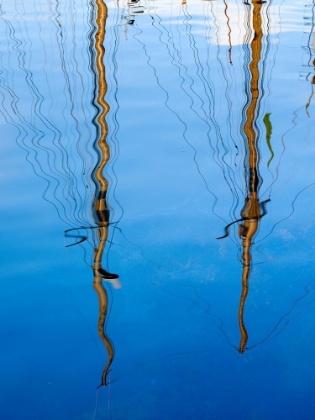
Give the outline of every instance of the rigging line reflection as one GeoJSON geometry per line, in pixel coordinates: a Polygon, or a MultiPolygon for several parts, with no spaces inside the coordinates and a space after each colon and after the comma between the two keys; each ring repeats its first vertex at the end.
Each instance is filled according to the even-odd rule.
{"type": "MultiPolygon", "coordinates": [[[[192,33],[192,28],[188,21],[193,18],[188,14],[186,5],[182,9],[186,18],[184,22],[186,33],[189,38],[189,45],[194,58],[194,62],[197,68],[196,79],[188,73],[188,66],[185,65],[181,48],[181,32],[178,30],[179,43],[180,47],[176,47],[173,34],[171,29],[168,31],[162,22],[162,18],[155,12],[150,12],[153,21],[152,25],[156,28],[160,35],[160,42],[166,46],[167,52],[171,59],[171,64],[178,69],[178,75],[180,78],[180,88],[184,94],[188,97],[190,102],[189,109],[202,121],[208,126],[207,136],[209,140],[209,144],[213,152],[212,156],[217,165],[221,168],[224,178],[230,189],[232,195],[237,197],[235,182],[230,176],[234,174],[229,165],[225,160],[225,156],[229,149],[224,144],[219,125],[216,119],[215,112],[215,93],[214,86],[209,75],[209,64],[207,61],[208,73],[207,78],[204,74],[204,68],[201,62],[196,41],[192,33]],[[210,136],[212,125],[215,129],[216,138],[220,140],[220,144],[224,145],[224,154],[221,158],[218,146],[213,146],[210,136]],[[208,107],[202,97],[194,86],[196,80],[199,80],[203,86],[203,94],[206,96],[208,107]],[[196,106],[195,98],[201,102],[201,114],[196,106]],[[163,33],[167,38],[167,42],[163,41],[162,37],[163,33]]],[[[179,16],[176,20],[178,24],[179,16]]],[[[197,149],[196,152],[196,160],[197,158],[197,149]]]]}
{"type": "MultiPolygon", "coordinates": [[[[209,136],[211,131],[211,126],[208,120],[210,120],[217,128],[217,124],[214,120],[210,111],[210,115],[204,106],[205,104],[201,96],[194,87],[195,82],[193,76],[190,76],[188,72],[188,67],[184,64],[183,57],[181,50],[181,35],[179,29],[178,32],[180,48],[176,48],[174,37],[171,29],[168,31],[162,23],[162,18],[157,14],[155,13],[151,14],[153,19],[153,25],[158,30],[161,35],[165,32],[168,39],[168,43],[163,42],[161,38],[161,43],[165,44],[169,55],[172,60],[172,64],[178,69],[178,73],[182,82],[180,84],[181,89],[190,100],[190,108],[193,113],[208,126],[207,136],[209,136]],[[195,107],[194,97],[198,99],[202,104],[201,110],[202,109],[204,116],[201,115],[195,107]],[[173,55],[168,45],[171,45],[174,51],[173,55]],[[158,24],[162,29],[161,31],[155,23],[157,19],[158,24]],[[188,83],[189,88],[185,87],[188,83]]],[[[199,62],[197,73],[198,78],[204,86],[204,93],[208,100],[209,104],[214,104],[213,86],[210,86],[210,82],[205,77],[201,76],[203,69],[199,62]],[[208,89],[210,93],[209,96],[208,89]]],[[[190,46],[195,58],[195,62],[199,61],[199,60],[197,47],[194,38],[190,32],[186,30],[190,37],[190,46]]],[[[219,159],[216,158],[215,154],[215,150],[210,141],[210,145],[213,151],[213,158],[217,164],[221,167],[222,171],[224,171],[224,163],[221,163],[219,159]]],[[[178,23],[179,16],[177,20],[178,23]]]]}
{"type": "Polygon", "coordinates": [[[308,297],[311,293],[310,289],[310,285],[315,282],[315,279],[308,282],[304,288],[304,295],[296,299],[293,303],[290,310],[280,317],[278,321],[272,329],[264,339],[253,345],[247,348],[251,349],[276,338],[281,332],[285,330],[291,321],[301,315],[308,306],[315,302],[315,298],[305,304],[295,316],[288,317],[296,310],[297,307],[299,311],[298,305],[308,297]],[[281,328],[279,331],[279,326],[281,328]]]}
{"type": "MultiPolygon", "coordinates": [[[[242,195],[242,188],[238,185],[232,165],[236,165],[236,159],[238,155],[238,146],[232,134],[232,126],[231,122],[233,118],[233,104],[230,97],[230,93],[232,84],[231,70],[226,71],[220,56],[221,47],[220,42],[220,27],[218,19],[214,11],[213,4],[209,3],[214,25],[216,29],[215,32],[217,47],[217,52],[216,57],[220,67],[222,76],[225,82],[225,97],[228,108],[228,115],[227,120],[228,134],[224,141],[220,127],[215,116],[216,107],[215,96],[215,84],[211,81],[209,61],[209,42],[207,45],[207,49],[208,59],[206,63],[207,67],[207,74],[205,78],[202,70],[201,74],[206,85],[212,89],[211,96],[211,102],[209,96],[209,109],[211,117],[211,121],[215,128],[216,136],[223,149],[223,152],[221,160],[228,174],[223,176],[229,179],[229,187],[235,199],[235,203],[229,211],[234,213],[239,201],[239,195],[238,190],[242,195]],[[233,149],[236,148],[236,155],[233,161],[233,149]],[[230,138],[233,141],[232,148],[229,144],[230,138]],[[230,163],[226,160],[230,157],[230,163]]],[[[228,18],[227,26],[228,28],[228,38],[230,44],[230,38],[232,33],[228,18]]],[[[197,64],[201,65],[198,51],[197,49],[196,54],[198,59],[197,64]]],[[[224,13],[227,17],[227,4],[224,13]]],[[[189,31],[191,34],[191,25],[189,31]]],[[[217,141],[217,150],[219,146],[217,141]]]]}
{"type": "MultiPolygon", "coordinates": [[[[71,32],[72,36],[71,38],[72,44],[70,60],[72,64],[71,71],[73,89],[74,95],[78,92],[82,93],[79,97],[80,101],[76,100],[73,104],[80,103],[77,113],[81,112],[84,119],[84,127],[87,137],[91,138],[91,132],[88,126],[83,99],[85,91],[83,74],[81,73],[77,57],[77,41],[76,43],[77,32],[75,14],[76,13],[75,2],[73,2],[73,6],[70,1],[68,10],[71,24],[71,32]],[[79,76],[79,86],[76,85],[77,80],[77,76],[79,76]]],[[[77,135],[76,148],[77,152],[81,159],[82,163],[82,167],[80,175],[82,185],[85,185],[88,192],[91,188],[91,178],[85,176],[89,170],[89,166],[92,166],[92,159],[90,159],[90,165],[88,165],[88,160],[86,160],[86,156],[92,158],[91,154],[86,146],[86,142],[83,141],[84,133],[80,126],[79,121],[80,117],[77,117],[74,113],[75,106],[71,111],[71,115],[74,114],[73,119],[75,123],[75,128],[77,135]]],[[[90,198],[88,194],[84,194],[82,208],[84,211],[88,208],[87,204],[90,198]]],[[[88,219],[88,214],[84,219],[85,224],[88,219]]]]}
{"type": "MultiPolygon", "coordinates": [[[[242,187],[238,183],[235,171],[232,165],[237,166],[237,157],[239,154],[239,147],[233,137],[232,131],[233,107],[233,103],[230,97],[230,93],[232,85],[231,68],[228,68],[226,73],[225,67],[220,57],[221,50],[220,33],[220,28],[219,19],[215,12],[213,3],[210,3],[210,8],[215,28],[216,43],[217,45],[216,59],[220,66],[222,76],[225,82],[225,96],[228,107],[228,112],[227,123],[228,131],[225,142],[222,137],[219,125],[216,122],[216,135],[222,145],[224,152],[222,159],[226,166],[228,171],[230,181],[229,186],[233,195],[233,201],[229,213],[231,217],[236,217],[236,210],[239,204],[239,194],[244,195],[242,187]],[[236,149],[236,154],[234,158],[234,162],[232,161],[233,149],[236,149]],[[233,141],[233,147],[229,146],[229,139],[233,141]],[[229,157],[230,154],[230,164],[226,161],[226,157],[229,157]],[[226,141],[227,145],[224,145],[226,141]],[[228,78],[227,72],[229,76],[228,78]]],[[[215,102],[212,105],[212,113],[215,114],[215,102]]],[[[238,247],[236,238],[230,237],[236,245],[238,247]]],[[[208,62],[208,77],[210,80],[210,70],[208,62]]]]}
{"type": "Polygon", "coordinates": [[[291,204],[292,209],[288,216],[285,217],[275,223],[270,230],[267,235],[266,235],[254,244],[256,244],[260,243],[270,236],[273,232],[276,226],[280,224],[284,221],[288,219],[294,214],[295,210],[295,203],[303,192],[309,188],[313,187],[315,184],[315,183],[311,183],[298,192],[291,204]]]}
{"type": "MultiPolygon", "coordinates": [[[[207,135],[209,139],[209,144],[213,152],[213,159],[221,169],[225,180],[230,189],[232,195],[235,199],[234,208],[234,213],[239,201],[237,190],[243,191],[237,184],[234,172],[231,166],[226,159],[231,152],[231,148],[225,144],[218,122],[215,115],[215,89],[210,77],[210,70],[208,60],[207,61],[208,74],[205,76],[205,71],[195,37],[192,32],[192,25],[189,23],[192,17],[188,12],[188,6],[186,4],[181,7],[185,17],[183,21],[189,41],[189,46],[193,56],[193,61],[196,67],[196,78],[189,74],[188,69],[183,60],[183,55],[180,48],[176,48],[171,28],[169,32],[162,23],[162,18],[155,13],[150,13],[153,20],[153,26],[161,33],[160,42],[166,46],[168,54],[172,60],[172,64],[178,69],[178,74],[181,79],[180,88],[190,100],[190,108],[200,120],[204,121],[208,128],[207,135]],[[203,87],[203,95],[205,95],[205,100],[198,92],[198,86],[194,87],[198,79],[203,87]],[[213,126],[215,130],[216,145],[213,145],[213,140],[209,137],[213,126]],[[194,97],[201,102],[200,112],[195,107],[194,97]],[[167,37],[167,43],[162,40],[163,32],[167,37]],[[171,53],[170,45],[175,52],[171,53]],[[159,27],[163,28],[160,31],[159,27]]],[[[222,70],[227,85],[226,90],[226,98],[228,103],[229,113],[228,123],[231,137],[236,148],[238,149],[231,132],[231,120],[232,104],[228,92],[231,86],[226,76],[222,62],[221,64],[222,70]]],[[[181,47],[181,34],[177,26],[178,34],[180,47],[181,47]]],[[[207,52],[210,46],[207,42],[207,52]]],[[[213,208],[214,209],[217,202],[217,198],[213,208]]],[[[179,15],[176,22],[179,23],[179,15]]],[[[236,241],[231,238],[236,245],[236,241]]],[[[213,213],[218,216],[217,212],[213,213]]]]}
{"type": "Polygon", "coordinates": [[[231,34],[232,32],[230,24],[230,19],[228,13],[228,5],[226,1],[227,0],[224,0],[224,7],[225,5],[224,13],[227,19],[228,35],[229,46],[228,53],[229,61],[231,65],[233,65],[232,58],[232,49],[231,34]]]}
{"type": "Polygon", "coordinates": [[[97,7],[95,23],[95,49],[96,53],[95,60],[95,76],[97,75],[95,90],[94,104],[98,110],[98,115],[93,119],[93,124],[97,124],[97,128],[98,137],[95,141],[95,146],[99,147],[99,160],[94,170],[95,182],[97,186],[94,204],[94,218],[95,222],[98,227],[96,244],[93,257],[93,273],[94,275],[93,286],[98,296],[99,306],[98,333],[108,353],[108,359],[103,371],[100,386],[106,386],[109,370],[114,358],[114,348],[112,343],[107,335],[105,327],[108,311],[108,295],[102,281],[104,280],[112,283],[114,287],[120,287],[119,279],[117,274],[111,273],[103,268],[102,262],[108,236],[109,220],[109,210],[106,197],[108,188],[108,182],[103,174],[103,172],[110,158],[110,150],[107,142],[108,128],[106,117],[109,111],[109,106],[105,99],[107,91],[106,72],[104,62],[105,50],[104,46],[106,26],[108,11],[107,6],[103,0],[94,0],[97,7]]]}
{"type": "MultiPolygon", "coordinates": [[[[156,79],[159,86],[165,93],[167,97],[165,103],[168,109],[177,116],[180,121],[185,125],[187,131],[187,127],[185,122],[181,118],[168,104],[169,95],[166,89],[161,85],[158,77],[157,70],[151,63],[151,57],[148,53],[146,46],[143,42],[139,40],[135,34],[134,37],[142,46],[145,54],[148,60],[148,65],[153,68],[154,74],[156,79]]],[[[211,305],[201,297],[191,285],[184,285],[186,284],[167,282],[163,281],[163,283],[168,284],[167,283],[171,284],[175,284],[179,285],[183,287],[189,287],[194,289],[194,293],[195,293],[199,300],[203,300],[209,307],[211,305]]],[[[177,295],[172,293],[164,287],[163,288],[160,284],[156,284],[150,281],[151,284],[160,288],[164,290],[169,294],[177,298],[181,298],[181,297],[177,295]]],[[[213,315],[208,312],[207,313],[209,316],[213,318],[218,318],[216,319],[220,320],[221,324],[223,323],[222,319],[213,315]]],[[[221,328],[221,333],[223,334],[225,339],[228,343],[229,344],[233,346],[229,341],[228,342],[227,336],[223,330],[221,328]]],[[[139,27],[138,30],[140,34],[140,36],[143,32],[139,27]]],[[[196,303],[190,299],[183,298],[194,303],[196,303]]],[[[143,256],[148,262],[149,260],[147,259],[143,256]]],[[[203,82],[205,82],[204,78],[203,77],[203,82]]],[[[117,230],[121,231],[118,227],[117,230]]],[[[196,150],[194,148],[195,152],[196,154],[196,150]]],[[[194,42],[195,43],[194,39],[192,42],[194,42]]],[[[157,15],[155,14],[155,16],[159,16],[157,15]]],[[[163,27],[163,25],[159,24],[163,27]]],[[[159,32],[161,33],[160,29],[159,32]]],[[[200,69],[197,70],[200,71],[200,69]]],[[[198,59],[199,61],[199,56],[198,59]]]]}
{"type": "MultiPolygon", "coordinates": [[[[40,89],[36,82],[36,74],[32,70],[32,42],[27,29],[27,21],[24,17],[25,13],[24,3],[14,2],[16,14],[21,16],[22,26],[19,19],[16,20],[17,28],[15,28],[13,23],[2,18],[9,29],[9,38],[14,44],[12,49],[17,52],[18,56],[19,67],[25,75],[24,80],[31,94],[30,121],[18,111],[20,99],[12,90],[5,89],[13,99],[11,106],[14,117],[19,119],[26,131],[25,136],[20,142],[20,135],[16,141],[27,153],[26,158],[33,168],[35,174],[48,182],[43,194],[44,200],[50,202],[56,208],[59,218],[71,227],[73,221],[67,213],[63,200],[69,204],[71,216],[78,221],[72,207],[73,203],[77,204],[80,200],[80,193],[79,188],[66,190],[67,182],[74,186],[75,174],[70,167],[67,146],[62,144],[62,135],[60,130],[53,121],[52,112],[53,97],[51,85],[46,70],[48,54],[46,50],[45,33],[40,19],[40,15],[35,6],[36,15],[35,19],[38,23],[40,40],[43,48],[44,60],[43,72],[46,76],[41,82],[40,89]],[[50,104],[47,117],[45,110],[46,104],[50,104]],[[48,89],[49,95],[45,95],[44,90],[48,89]],[[18,13],[18,7],[22,7],[22,11],[18,13]],[[28,52],[27,48],[28,44],[30,48],[28,52]]],[[[49,0],[50,20],[57,29],[57,31],[61,30],[61,24],[54,21],[51,4],[49,0]]],[[[78,215],[84,211],[84,203],[79,208],[78,215]]],[[[76,148],[84,166],[85,160],[76,148]]],[[[56,11],[55,18],[61,15],[56,11]]],[[[14,74],[13,67],[10,72],[14,74]]],[[[56,35],[58,47],[58,37],[56,35]]]]}
{"type": "MultiPolygon", "coordinates": [[[[213,354],[213,348],[210,349],[198,350],[172,353],[162,357],[147,361],[138,365],[132,369],[116,378],[117,379],[111,380],[108,384],[108,385],[112,384],[120,380],[125,377],[130,375],[142,368],[142,367],[168,359],[173,357],[195,355],[200,354],[209,353],[213,354]]],[[[221,350],[220,348],[220,354],[223,352],[222,348],[221,350]]]]}
{"type": "Polygon", "coordinates": [[[157,74],[157,70],[152,63],[151,64],[152,59],[147,50],[146,45],[142,42],[138,36],[143,34],[143,31],[138,27],[138,34],[134,34],[133,37],[142,47],[145,55],[147,59],[147,63],[150,68],[152,68],[154,76],[159,87],[164,93],[166,98],[164,103],[167,108],[178,120],[182,124],[183,128],[183,138],[186,143],[192,151],[193,155],[193,159],[198,172],[203,181],[208,192],[213,196],[214,202],[212,208],[212,212],[219,218],[225,222],[225,220],[215,211],[215,207],[218,199],[216,195],[212,192],[205,177],[201,171],[200,166],[197,160],[197,150],[187,136],[188,127],[185,121],[169,104],[169,94],[167,90],[162,85],[157,74]]]}
{"type": "MultiPolygon", "coordinates": [[[[61,69],[69,99],[70,104],[68,112],[70,113],[72,124],[70,124],[64,114],[67,104],[66,104],[62,114],[67,127],[66,131],[66,135],[70,149],[74,146],[80,158],[80,167],[77,169],[77,163],[70,152],[68,159],[71,160],[72,167],[71,172],[74,176],[69,177],[69,194],[74,202],[74,207],[73,214],[77,223],[79,224],[88,223],[88,220],[84,214],[84,204],[88,202],[86,195],[88,194],[88,190],[84,188],[84,194],[79,192],[80,184],[85,186],[85,177],[83,180],[83,174],[85,174],[87,165],[84,151],[82,151],[80,147],[82,135],[79,124],[79,118],[76,114],[75,110],[76,96],[76,90],[73,68],[72,64],[77,62],[74,58],[75,48],[75,42],[71,51],[72,56],[70,62],[72,63],[67,62],[67,31],[64,31],[61,19],[62,15],[60,8],[61,6],[59,0],[56,0],[55,12],[55,17],[57,28],[57,35],[56,39],[60,57],[61,69]],[[75,174],[80,170],[81,183],[75,174]],[[73,137],[77,139],[74,144],[72,140],[73,137]],[[71,84],[71,75],[74,80],[71,84]]],[[[68,11],[71,20],[73,20],[73,15],[72,17],[69,9],[68,11]]],[[[78,72],[79,77],[82,75],[78,72]]],[[[72,26],[72,33],[74,28],[72,26]]]]}
{"type": "MultiPolygon", "coordinates": [[[[272,193],[272,188],[276,183],[280,175],[280,168],[282,161],[282,159],[286,151],[286,145],[284,139],[291,131],[297,127],[298,111],[304,108],[303,106],[296,109],[293,113],[292,126],[283,133],[281,137],[282,148],[283,148],[275,170],[275,177],[273,174],[273,179],[271,183],[260,196],[263,197],[269,190],[269,197],[277,193],[286,186],[293,177],[298,158],[295,162],[291,175],[286,182],[281,185],[277,190],[272,193]]],[[[302,47],[302,49],[308,52],[308,58],[306,66],[307,67],[315,66],[315,57],[312,62],[312,58],[315,50],[315,35],[314,31],[315,23],[315,1],[312,0],[312,3],[308,5],[311,9],[311,18],[304,16],[304,21],[305,31],[310,25],[312,30],[307,30],[308,34],[307,40],[307,45],[302,47]],[[311,25],[307,21],[311,20],[311,25]]],[[[271,235],[277,225],[288,219],[294,212],[294,204],[299,195],[307,188],[314,184],[311,184],[300,190],[300,191],[296,196],[291,204],[292,208],[292,212],[290,214],[274,224],[267,235],[255,243],[261,242],[266,238],[271,235]]],[[[315,76],[312,76],[311,81],[311,94],[305,108],[308,116],[310,117],[308,110],[313,96],[315,80],[315,76]]],[[[277,53],[278,45],[280,43],[281,23],[282,22],[280,10],[284,2],[284,0],[279,4],[279,18],[280,30],[277,34],[278,41],[276,51],[277,53]]],[[[309,81],[310,71],[306,76],[305,80],[309,81]]]]}
{"type": "MultiPolygon", "coordinates": [[[[76,47],[76,39],[77,35],[73,8],[69,6],[68,11],[70,18],[71,26],[70,30],[72,45],[70,49],[71,61],[74,65],[70,66],[67,62],[67,49],[66,42],[68,31],[63,28],[62,17],[61,6],[58,0],[56,0],[54,9],[51,0],[49,0],[48,5],[50,14],[49,19],[55,28],[55,44],[58,49],[60,62],[59,63],[64,83],[64,93],[68,91],[68,96],[63,109],[61,110],[62,118],[66,126],[64,131],[58,130],[56,137],[56,146],[60,149],[62,166],[63,171],[66,176],[66,185],[67,189],[63,187],[63,199],[70,205],[70,213],[73,219],[71,225],[74,223],[88,223],[88,204],[91,187],[89,179],[86,175],[89,171],[89,167],[92,166],[93,158],[91,151],[87,147],[88,141],[81,141],[85,138],[90,138],[91,132],[87,124],[87,119],[83,102],[83,96],[85,92],[83,77],[78,67],[78,59],[77,55],[79,52],[76,47]],[[66,109],[69,113],[71,118],[65,115],[66,109]],[[68,98],[70,102],[70,110],[68,107],[68,98]],[[77,83],[77,75],[79,79],[79,83],[77,83]],[[68,120],[73,121],[70,125],[68,120]],[[81,184],[86,187],[80,188],[81,184]],[[75,105],[80,103],[80,107],[75,105]]],[[[58,122],[54,122],[53,109],[54,99],[53,88],[51,84],[55,85],[57,78],[50,81],[45,68],[43,68],[46,78],[46,82],[49,93],[51,105],[49,109],[49,116],[51,121],[56,125],[61,126],[61,121],[58,115],[58,122]]],[[[40,37],[43,47],[46,61],[49,54],[46,52],[44,35],[40,29],[40,37]]]]}
{"type": "MultiPolygon", "coordinates": [[[[26,159],[31,165],[35,174],[47,182],[43,194],[43,199],[54,206],[58,214],[59,218],[69,225],[71,225],[71,221],[67,215],[65,206],[61,198],[57,196],[57,192],[64,186],[66,178],[62,169],[58,167],[57,162],[58,158],[66,152],[60,145],[59,141],[61,136],[60,132],[51,119],[45,115],[43,110],[44,106],[44,97],[43,93],[35,83],[33,71],[31,69],[31,60],[32,56],[31,51],[27,52],[27,45],[32,45],[28,32],[25,19],[23,17],[25,13],[24,8],[24,4],[22,3],[23,8],[22,19],[24,23],[24,30],[21,26],[19,20],[17,20],[17,30],[12,22],[1,17],[9,31],[8,46],[11,39],[13,44],[12,50],[17,52],[18,56],[18,67],[25,75],[24,80],[29,90],[32,99],[29,118],[19,110],[21,99],[19,95],[15,93],[14,78],[12,82],[12,89],[5,85],[9,83],[4,81],[1,85],[4,91],[3,93],[7,92],[11,101],[9,107],[3,107],[3,111],[8,115],[9,119],[14,126],[22,128],[25,135],[19,135],[16,139],[17,145],[26,151],[26,159]],[[46,138],[52,136],[51,143],[47,142],[46,138]]],[[[10,65],[10,73],[14,76],[14,70],[10,65]]],[[[14,3],[17,14],[18,13],[16,3],[14,3]]],[[[44,51],[46,58],[45,46],[44,51]]]]}

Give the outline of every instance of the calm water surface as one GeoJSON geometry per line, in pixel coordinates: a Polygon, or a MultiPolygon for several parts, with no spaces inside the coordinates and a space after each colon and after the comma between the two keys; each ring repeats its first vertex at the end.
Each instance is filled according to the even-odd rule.
{"type": "Polygon", "coordinates": [[[244,3],[240,0],[135,1],[73,0],[2,0],[0,13],[1,189],[2,272],[1,291],[1,373],[0,419],[78,420],[239,419],[314,419],[315,281],[314,265],[315,209],[314,131],[315,113],[315,2],[294,0],[244,3]]]}

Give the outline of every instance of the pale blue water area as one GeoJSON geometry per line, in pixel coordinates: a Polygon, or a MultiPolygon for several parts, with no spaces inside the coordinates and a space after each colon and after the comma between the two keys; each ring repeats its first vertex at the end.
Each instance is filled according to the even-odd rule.
{"type": "Polygon", "coordinates": [[[0,419],[9,420],[54,420],[295,419],[315,419],[315,270],[315,167],[314,163],[315,81],[315,2],[291,0],[243,3],[239,0],[107,2],[100,0],[2,0],[0,26],[1,217],[2,280],[0,297],[1,351],[0,419]]]}

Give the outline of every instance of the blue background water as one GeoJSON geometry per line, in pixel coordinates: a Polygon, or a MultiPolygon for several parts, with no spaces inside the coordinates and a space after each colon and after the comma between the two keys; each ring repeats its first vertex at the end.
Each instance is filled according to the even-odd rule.
{"type": "Polygon", "coordinates": [[[315,414],[314,385],[314,209],[314,104],[305,109],[312,92],[313,29],[313,4],[294,1],[263,6],[263,46],[260,64],[261,100],[256,120],[259,132],[260,172],[263,182],[260,191],[261,201],[271,198],[266,216],[262,218],[252,251],[253,263],[245,309],[245,323],[249,337],[246,353],[238,354],[240,336],[237,316],[242,285],[241,242],[234,227],[229,238],[218,240],[227,224],[239,218],[247,194],[244,176],[245,147],[242,135],[246,97],[245,86],[250,77],[245,59],[251,44],[245,39],[246,7],[240,1],[229,2],[227,11],[232,29],[232,66],[229,62],[228,28],[223,2],[193,2],[183,5],[172,2],[144,2],[136,6],[108,3],[105,48],[109,134],[107,138],[112,154],[104,174],[108,180],[111,221],[105,259],[108,270],[119,273],[122,289],[106,285],[111,306],[106,329],[116,351],[109,378],[111,384],[96,391],[108,356],[97,333],[98,301],[92,285],[93,234],[81,245],[66,247],[74,242],[63,234],[66,229],[93,224],[91,208],[94,197],[93,170],[98,161],[93,145],[96,139],[93,67],[95,60],[93,23],[97,12],[94,2],[52,0],[45,2],[21,1],[3,2],[1,8],[0,80],[2,149],[1,158],[1,227],[2,275],[0,304],[2,376],[0,398],[1,419],[231,419],[313,419],[315,414]],[[271,113],[273,161],[267,145],[264,114],[271,113]]]}

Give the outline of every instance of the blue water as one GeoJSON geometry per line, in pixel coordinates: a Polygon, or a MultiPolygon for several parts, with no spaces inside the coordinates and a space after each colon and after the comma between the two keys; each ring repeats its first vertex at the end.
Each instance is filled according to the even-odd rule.
{"type": "Polygon", "coordinates": [[[290,0],[247,5],[238,0],[170,2],[166,1],[108,2],[108,17],[99,24],[101,1],[63,0],[1,2],[0,27],[0,120],[2,136],[1,171],[1,229],[2,277],[0,298],[2,379],[0,387],[0,419],[102,420],[213,419],[314,419],[315,338],[314,214],[315,210],[314,134],[314,63],[315,3],[290,0]],[[258,228],[252,243],[248,294],[245,301],[243,318],[248,338],[242,355],[239,316],[244,264],[242,239],[238,235],[238,226],[247,223],[241,214],[249,194],[248,123],[253,125],[256,140],[259,205],[268,200],[256,221],[258,228]],[[100,249],[100,232],[108,232],[101,264],[107,272],[119,274],[120,289],[105,279],[102,283],[108,298],[105,332],[115,351],[104,385],[101,376],[110,356],[97,330],[100,308],[95,288],[95,252],[100,249]],[[106,182],[109,223],[104,227],[94,214],[100,185],[96,172],[104,156],[98,142],[103,134],[111,154],[101,175],[106,182]],[[98,66],[97,35],[105,28],[104,59],[98,66]],[[249,84],[258,75],[258,100],[252,117],[247,113],[255,97],[249,84]],[[254,31],[263,34],[255,54],[254,31]],[[258,29],[253,17],[257,9],[262,20],[258,29]],[[102,85],[106,93],[103,105],[98,96],[102,85]],[[232,223],[228,236],[222,239],[226,226],[232,223]]]}

